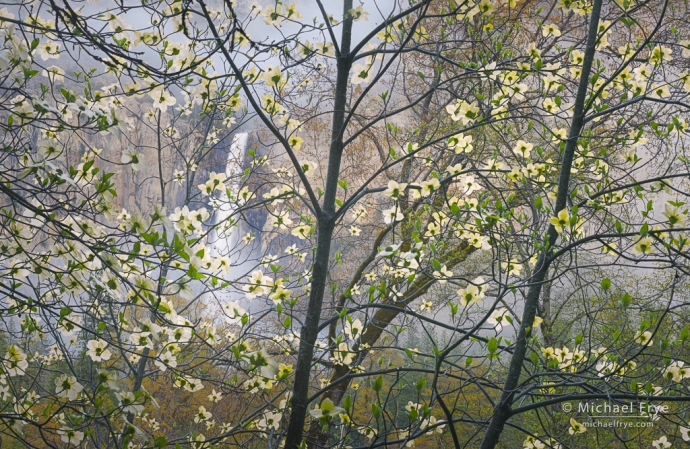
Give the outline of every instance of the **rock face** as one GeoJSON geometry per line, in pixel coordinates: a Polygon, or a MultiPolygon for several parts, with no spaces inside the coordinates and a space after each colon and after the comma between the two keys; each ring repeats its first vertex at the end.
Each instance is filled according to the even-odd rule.
{"type": "MultiPolygon", "coordinates": [[[[88,137],[88,145],[102,150],[99,165],[103,171],[116,173],[113,179],[118,195],[115,199],[115,207],[130,212],[151,213],[154,205],[161,205],[161,173],[165,192],[165,206],[168,213],[187,204],[191,210],[208,205],[208,197],[202,195],[198,186],[208,180],[211,172],[226,173],[227,185],[235,190],[244,185],[261,196],[265,189],[260,180],[252,176],[243,176],[244,170],[250,166],[251,158],[247,154],[247,149],[254,149],[261,155],[265,150],[251,133],[237,132],[229,135],[209,148],[202,148],[198,139],[190,138],[180,143],[170,144],[170,139],[160,139],[163,144],[159,146],[159,139],[153,127],[136,126],[134,131],[126,135],[97,135],[88,137]],[[145,168],[137,172],[132,171],[130,166],[119,162],[123,153],[128,147],[132,147],[142,154],[146,164],[145,168]],[[187,181],[180,183],[172,179],[175,171],[185,171],[187,181]],[[198,165],[195,170],[188,169],[192,161],[198,165]]],[[[262,230],[268,216],[264,208],[250,210],[242,214],[242,219],[234,233],[242,235],[251,230],[262,230]]],[[[214,225],[227,216],[230,211],[222,211],[214,218],[214,225]]],[[[76,160],[87,150],[85,143],[75,155],[76,160]]]]}
{"type": "Polygon", "coordinates": [[[224,173],[229,159],[233,166],[233,175],[241,174],[244,164],[244,149],[237,154],[229,156],[231,149],[232,135],[216,144],[211,149],[196,150],[188,147],[188,152],[183,151],[180,144],[162,144],[159,151],[157,134],[151,129],[139,127],[128,135],[91,136],[88,141],[93,148],[102,149],[102,159],[98,164],[103,170],[116,173],[114,180],[118,194],[115,206],[131,211],[150,212],[153,204],[160,204],[162,199],[160,177],[164,179],[165,199],[165,206],[170,211],[187,203],[197,205],[205,202],[197,186],[207,180],[210,172],[224,173]],[[130,167],[119,162],[123,153],[129,147],[133,147],[143,155],[146,165],[141,171],[133,172],[130,167]],[[185,171],[188,182],[179,183],[172,180],[174,171],[185,171]],[[193,163],[197,163],[195,171],[188,168],[193,163]]]}

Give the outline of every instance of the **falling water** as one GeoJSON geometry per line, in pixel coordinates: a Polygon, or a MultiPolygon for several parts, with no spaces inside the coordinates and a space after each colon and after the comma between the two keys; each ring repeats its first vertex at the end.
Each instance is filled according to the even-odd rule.
{"type": "MultiPolygon", "coordinates": [[[[215,228],[220,224],[228,224],[228,218],[232,216],[235,211],[234,203],[230,202],[225,192],[220,195],[220,205],[216,210],[214,214],[213,221],[214,229],[211,233],[209,240],[212,252],[212,254],[228,255],[233,249],[237,242],[237,227],[228,227],[215,228]]],[[[225,167],[226,186],[232,192],[237,192],[239,189],[239,174],[243,171],[239,163],[248,141],[248,133],[244,132],[235,134],[232,139],[225,167]]]]}

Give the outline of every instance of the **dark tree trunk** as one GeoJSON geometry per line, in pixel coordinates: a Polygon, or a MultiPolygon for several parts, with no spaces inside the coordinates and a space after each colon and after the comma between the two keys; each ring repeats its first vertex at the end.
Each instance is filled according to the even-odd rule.
{"type": "MultiPolygon", "coordinates": [[[[519,382],[523,363],[528,347],[528,339],[535,317],[542,287],[547,275],[551,261],[552,249],[558,238],[558,233],[552,224],[547,233],[548,244],[539,256],[529,289],[526,296],[521,325],[518,334],[503,388],[502,394],[494,409],[494,413],[486,430],[481,444],[480,449],[494,449],[498,442],[505,425],[511,415],[512,399],[519,382]]],[[[602,6],[602,0],[594,0],[588,32],[587,41],[581,76],[578,88],[570,130],[561,163],[556,204],[554,210],[555,215],[565,208],[569,192],[570,177],[574,154],[578,144],[578,139],[584,126],[586,113],[585,104],[589,83],[589,78],[595,54],[599,20],[602,6]]]]}

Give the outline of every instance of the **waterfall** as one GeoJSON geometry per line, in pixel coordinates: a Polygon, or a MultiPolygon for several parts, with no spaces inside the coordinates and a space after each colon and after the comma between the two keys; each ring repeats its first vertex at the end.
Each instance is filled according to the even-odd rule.
{"type": "MultiPolygon", "coordinates": [[[[238,231],[236,227],[229,227],[225,229],[216,229],[216,226],[226,221],[235,211],[235,207],[229,200],[225,192],[222,192],[219,199],[220,205],[215,211],[212,222],[214,227],[209,237],[209,242],[212,254],[228,255],[232,251],[238,240],[237,235],[238,231]]],[[[242,172],[242,168],[239,162],[246,148],[248,140],[248,133],[243,132],[234,134],[229,150],[225,168],[226,187],[232,192],[237,192],[239,189],[239,179],[238,175],[242,172]]]]}

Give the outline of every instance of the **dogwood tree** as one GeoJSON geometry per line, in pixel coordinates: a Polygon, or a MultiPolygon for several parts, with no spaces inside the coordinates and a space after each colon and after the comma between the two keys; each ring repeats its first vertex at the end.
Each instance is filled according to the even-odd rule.
{"type": "Polygon", "coordinates": [[[590,447],[621,440],[660,448],[690,440],[687,418],[687,232],[688,158],[686,152],[690,48],[687,3],[662,0],[634,1],[397,1],[261,3],[192,1],[82,3],[36,0],[0,9],[2,91],[2,158],[0,258],[3,326],[0,419],[3,436],[29,447],[379,447],[437,443],[445,447],[590,447]],[[586,431],[599,403],[629,407],[654,425],[599,432],[586,431]]]}

